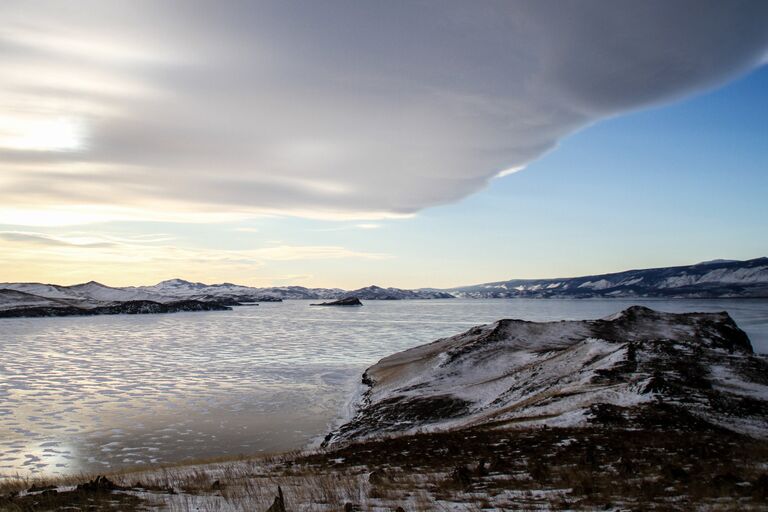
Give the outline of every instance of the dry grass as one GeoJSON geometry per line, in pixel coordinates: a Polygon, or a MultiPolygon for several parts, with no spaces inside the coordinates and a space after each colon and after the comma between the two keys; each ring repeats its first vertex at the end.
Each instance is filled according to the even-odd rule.
{"type": "Polygon", "coordinates": [[[531,510],[552,509],[593,510],[607,507],[643,510],[764,510],[768,509],[768,443],[717,430],[665,430],[559,429],[506,431],[477,429],[458,432],[390,438],[346,446],[331,451],[277,456],[121,473],[109,477],[127,490],[101,495],[50,495],[46,497],[6,497],[37,485],[73,485],[88,479],[84,476],[52,481],[21,479],[0,483],[0,510],[77,510],[138,510],[142,507],[175,511],[265,511],[272,503],[279,485],[284,491],[287,510],[317,512],[346,510],[393,511],[400,507],[407,511],[458,510],[531,510]]]}

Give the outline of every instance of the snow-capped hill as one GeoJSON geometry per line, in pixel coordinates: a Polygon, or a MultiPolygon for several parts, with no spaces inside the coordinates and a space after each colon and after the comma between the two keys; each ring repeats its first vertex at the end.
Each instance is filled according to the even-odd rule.
{"type": "MultiPolygon", "coordinates": [[[[47,298],[15,290],[0,288],[0,318],[27,317],[82,316],[113,314],[144,314],[201,311],[220,311],[232,309],[224,305],[214,302],[204,302],[192,300],[177,300],[160,303],[156,301],[139,299],[119,301],[110,300],[98,301],[93,299],[63,298],[47,298]]],[[[102,286],[97,283],[87,283],[81,287],[87,291],[91,291],[95,285],[102,286]]]]}
{"type": "Polygon", "coordinates": [[[396,300],[419,299],[434,299],[455,298],[452,294],[443,291],[422,289],[418,290],[410,290],[395,288],[384,288],[374,285],[344,293],[344,297],[357,297],[364,300],[396,300]]]}
{"type": "Polygon", "coordinates": [[[54,299],[81,299],[77,295],[72,292],[69,287],[51,284],[33,283],[0,283],[0,289],[13,290],[42,297],[54,299]]]}
{"type": "Polygon", "coordinates": [[[723,259],[712,259],[714,260],[709,260],[700,262],[694,265],[695,266],[699,266],[710,265],[726,263],[736,263],[740,261],[741,260],[723,259]]]}
{"type": "Polygon", "coordinates": [[[165,303],[179,300],[175,298],[130,287],[124,288],[116,288],[107,286],[94,281],[70,286],[35,283],[0,283],[0,288],[22,292],[48,299],[56,299],[78,307],[95,307],[110,303],[141,300],[165,303]]]}
{"type": "Polygon", "coordinates": [[[164,290],[168,289],[170,290],[179,289],[202,288],[208,286],[202,283],[195,283],[177,278],[165,280],[151,287],[158,290],[164,290]]]}
{"type": "Polygon", "coordinates": [[[118,288],[110,287],[94,281],[70,286],[35,283],[0,283],[0,317],[93,315],[126,313],[131,314],[162,313],[184,311],[212,311],[229,309],[226,305],[216,301],[202,301],[159,294],[133,287],[118,288]]]}
{"type": "Polygon", "coordinates": [[[415,299],[453,298],[452,294],[444,291],[428,289],[420,290],[410,290],[395,288],[384,288],[374,285],[351,291],[347,291],[337,288],[309,288],[301,286],[251,287],[229,283],[225,283],[209,285],[202,283],[194,283],[180,279],[171,279],[152,286],[146,286],[140,288],[151,292],[187,298],[197,298],[203,300],[211,300],[217,298],[224,298],[242,301],[257,301],[303,299],[319,299],[328,300],[355,296],[363,300],[390,300],[415,299]]]}
{"type": "Polygon", "coordinates": [[[668,314],[637,306],[602,320],[536,323],[519,320],[502,320],[387,357],[364,372],[363,381],[368,386],[355,417],[326,438],[329,443],[381,435],[474,427],[517,428],[545,424],[551,426],[584,426],[597,422],[641,422],[663,407],[675,422],[696,421],[758,436],[768,436],[768,359],[754,354],[748,338],[726,313],[688,314],[668,314]]]}
{"type": "Polygon", "coordinates": [[[101,303],[135,301],[152,301],[162,303],[172,302],[179,299],[159,293],[154,293],[132,287],[118,288],[110,287],[94,281],[67,287],[70,293],[83,299],[101,303]]]}
{"type": "Polygon", "coordinates": [[[344,294],[344,290],[336,288],[308,288],[301,286],[284,286],[280,287],[271,287],[258,289],[264,294],[282,299],[335,299],[339,298],[344,294]]]}
{"type": "Polygon", "coordinates": [[[32,307],[49,307],[68,306],[66,301],[42,297],[25,292],[9,289],[0,289],[0,311],[5,311],[14,310],[32,307]]]}
{"type": "Polygon", "coordinates": [[[144,286],[139,289],[149,292],[174,297],[178,299],[189,299],[210,301],[254,302],[276,300],[278,298],[262,293],[261,289],[229,283],[225,283],[209,285],[204,283],[188,281],[176,278],[164,281],[152,286],[144,286]]]}
{"type": "Polygon", "coordinates": [[[616,297],[663,297],[667,298],[694,297],[710,298],[719,297],[768,297],[768,257],[744,261],[716,260],[687,266],[634,270],[610,274],[569,278],[530,280],[511,280],[457,288],[448,291],[459,297],[480,298],[506,298],[523,297],[538,298],[557,297],[561,298],[616,297]]]}

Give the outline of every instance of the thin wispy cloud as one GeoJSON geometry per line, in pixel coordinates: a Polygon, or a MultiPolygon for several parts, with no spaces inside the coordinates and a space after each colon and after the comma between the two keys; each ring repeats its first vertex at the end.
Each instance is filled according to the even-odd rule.
{"type": "MultiPolygon", "coordinates": [[[[30,274],[25,280],[45,280],[67,283],[67,276],[72,275],[71,282],[83,281],[83,268],[89,273],[86,280],[99,276],[116,276],[120,280],[118,284],[148,283],[175,276],[182,272],[188,277],[202,280],[217,276],[222,280],[230,280],[255,282],[250,276],[270,263],[297,262],[306,263],[337,260],[382,260],[390,258],[388,254],[360,251],[332,245],[289,245],[285,244],[249,249],[216,249],[168,245],[159,239],[131,240],[126,238],[109,241],[100,237],[66,236],[53,236],[42,233],[2,231],[0,235],[0,269],[22,269],[30,274]],[[30,260],[29,253],[34,252],[35,258],[30,260]]],[[[258,283],[268,284],[273,278],[260,277],[258,283]]]]}
{"type": "Polygon", "coordinates": [[[11,0],[0,4],[0,72],[0,222],[28,225],[50,225],[122,219],[201,221],[236,219],[260,214],[368,220],[406,216],[427,207],[453,202],[483,188],[491,179],[524,167],[574,131],[604,118],[673,99],[717,85],[764,62],[768,40],[768,3],[761,1],[635,1],[343,2],[232,2],[216,6],[200,1],[68,2],[11,0]]]}
{"type": "Polygon", "coordinates": [[[358,223],[356,224],[345,224],[332,227],[320,228],[314,229],[314,231],[321,232],[348,231],[353,230],[371,230],[383,228],[383,224],[377,223],[358,223]]]}
{"type": "Polygon", "coordinates": [[[0,231],[0,240],[8,242],[18,242],[43,246],[60,247],[89,248],[97,248],[112,247],[117,244],[107,241],[94,241],[91,239],[68,239],[60,237],[56,237],[41,233],[13,231],[0,231]]]}

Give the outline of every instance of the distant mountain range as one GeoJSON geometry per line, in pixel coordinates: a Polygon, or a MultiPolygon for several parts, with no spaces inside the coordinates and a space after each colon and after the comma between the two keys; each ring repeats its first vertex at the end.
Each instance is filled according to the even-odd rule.
{"type": "Polygon", "coordinates": [[[210,285],[177,279],[171,279],[152,286],[130,287],[110,287],[94,281],[70,286],[36,283],[0,283],[0,317],[26,317],[112,314],[122,313],[133,314],[160,313],[186,311],[226,310],[233,306],[245,303],[278,302],[284,299],[337,299],[356,297],[363,300],[384,300],[454,298],[450,293],[433,290],[406,290],[373,286],[351,291],[339,289],[309,288],[298,286],[256,288],[228,283],[210,285]]]}
{"type": "Polygon", "coordinates": [[[695,298],[754,297],[768,297],[768,258],[764,257],[745,261],[715,260],[692,265],[627,271],[616,273],[569,278],[537,279],[517,279],[456,288],[448,291],[455,296],[466,298],[572,298],[625,297],[695,298]]]}
{"type": "Polygon", "coordinates": [[[136,288],[136,290],[159,295],[200,300],[213,300],[230,299],[242,302],[263,302],[296,299],[337,299],[349,297],[356,297],[362,300],[389,300],[455,298],[452,294],[445,291],[435,290],[410,290],[395,288],[384,288],[374,285],[350,291],[337,288],[309,288],[298,286],[256,288],[226,283],[210,285],[190,282],[179,279],[173,279],[153,285],[136,288]]]}
{"type": "Polygon", "coordinates": [[[0,283],[0,316],[45,316],[79,314],[143,313],[223,309],[243,303],[280,301],[293,299],[332,300],[354,297],[364,300],[393,300],[469,298],[609,298],[629,297],[698,298],[739,297],[768,297],[768,257],[745,261],[717,260],[686,266],[626,271],[617,273],[571,278],[512,280],[442,290],[427,288],[413,290],[372,286],[349,291],[337,288],[310,288],[295,286],[257,288],[229,283],[208,284],[172,279],[150,286],[128,287],[110,287],[93,281],[71,286],[36,283],[0,283]]]}

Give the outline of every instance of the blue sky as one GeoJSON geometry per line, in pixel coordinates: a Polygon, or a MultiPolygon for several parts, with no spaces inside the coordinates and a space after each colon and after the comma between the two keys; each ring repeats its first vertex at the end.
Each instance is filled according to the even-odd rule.
{"type": "Polygon", "coordinates": [[[256,285],[447,287],[512,278],[569,276],[690,263],[717,258],[746,259],[768,255],[766,192],[768,188],[768,3],[757,0],[717,1],[577,2],[489,1],[482,6],[460,1],[407,4],[329,0],[320,10],[300,1],[234,2],[214,11],[207,2],[167,0],[112,3],[89,0],[67,3],[39,0],[0,4],[0,71],[0,281],[40,281],[70,284],[95,279],[111,285],[149,284],[171,278],[256,285]]]}
{"type": "MultiPolygon", "coordinates": [[[[374,281],[394,286],[448,286],[512,278],[570,276],[657,266],[683,265],[716,258],[746,259],[768,255],[768,69],[763,68],[722,88],[674,104],[624,115],[597,123],[561,141],[559,146],[521,172],[492,181],[489,187],[456,204],[428,209],[412,219],[384,222],[381,229],[323,232],[313,235],[314,240],[341,243],[353,238],[361,249],[396,255],[393,259],[377,263],[371,275],[368,264],[355,271],[358,284],[374,281]]],[[[307,236],[302,230],[311,229],[305,222],[279,221],[261,224],[265,234],[298,240],[307,236]]]]}

